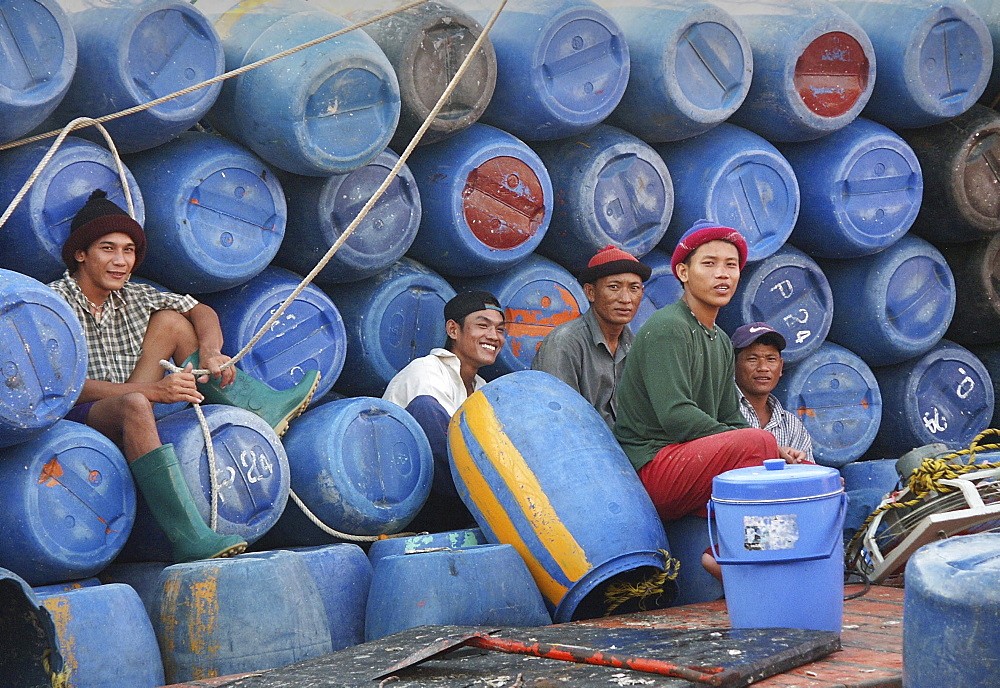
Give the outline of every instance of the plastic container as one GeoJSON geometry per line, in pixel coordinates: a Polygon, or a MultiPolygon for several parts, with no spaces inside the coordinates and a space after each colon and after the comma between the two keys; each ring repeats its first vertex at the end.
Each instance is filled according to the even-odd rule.
{"type": "MultiPolygon", "coordinates": [[[[301,381],[307,370],[320,370],[321,376],[314,395],[321,396],[333,387],[344,366],[347,342],[343,319],[333,301],[319,288],[309,284],[296,298],[284,313],[241,361],[239,367],[246,373],[278,390],[290,389],[301,381]]],[[[199,297],[218,312],[224,338],[223,352],[231,356],[244,348],[264,324],[299,285],[303,278],[282,268],[269,267],[242,286],[199,297]]]]}
{"type": "Polygon", "coordinates": [[[660,0],[653,3],[637,0],[600,0],[602,5],[620,26],[629,48],[630,58],[629,81],[622,99],[607,121],[647,141],[654,142],[673,141],[700,134],[729,118],[742,103],[750,87],[753,65],[753,55],[745,34],[734,19],[726,12],[705,2],[674,0],[660,0]]]}
{"type": "MultiPolygon", "coordinates": [[[[388,148],[370,163],[350,173],[321,178],[282,174],[289,210],[289,219],[286,236],[277,257],[277,263],[302,275],[310,273],[350,225],[387,177],[399,158],[388,148]]],[[[419,191],[410,169],[404,164],[397,176],[352,234],[315,278],[318,284],[349,282],[373,276],[400,259],[412,244],[416,236],[422,212],[419,191]]]]}
{"type": "Polygon", "coordinates": [[[368,556],[374,568],[382,558],[387,556],[409,554],[418,551],[444,549],[461,549],[478,545],[488,544],[481,529],[477,528],[456,530],[437,533],[431,533],[409,536],[383,539],[372,543],[368,550],[368,556]]]}
{"type": "Polygon", "coordinates": [[[415,150],[408,163],[420,190],[422,213],[419,233],[408,254],[446,276],[471,276],[498,272],[517,263],[534,251],[544,237],[552,217],[554,197],[549,175],[541,159],[522,142],[506,132],[483,124],[476,124],[443,141],[415,150]]]}
{"type": "MultiPolygon", "coordinates": [[[[870,515],[879,507],[886,492],[873,488],[860,488],[846,491],[847,501],[847,506],[843,529],[843,536],[845,547],[849,545],[856,534],[864,525],[870,515]]],[[[871,461],[859,462],[862,463],[871,463],[871,461]]]]}
{"type": "Polygon", "coordinates": [[[945,121],[966,111],[984,93],[993,65],[993,48],[988,27],[976,11],[962,0],[937,0],[933,3],[922,0],[833,0],[834,4],[851,16],[863,29],[873,45],[878,66],[878,76],[863,115],[894,128],[925,127],[945,121]]]}
{"type": "Polygon", "coordinates": [[[654,249],[640,259],[645,264],[652,268],[651,278],[644,283],[644,296],[632,321],[629,325],[633,332],[637,333],[646,320],[657,310],[679,299],[683,293],[683,285],[674,275],[670,267],[671,256],[662,250],[654,249]]]}
{"type": "Polygon", "coordinates": [[[0,641],[5,649],[0,655],[0,674],[8,681],[15,685],[47,686],[52,684],[51,672],[62,673],[64,666],[54,625],[51,616],[25,581],[11,571],[0,568],[0,641]]]}
{"type": "MultiPolygon", "coordinates": [[[[368,164],[388,145],[398,121],[400,110],[399,85],[391,64],[376,43],[362,31],[352,31],[227,80],[208,118],[213,126],[254,151],[264,160],[291,173],[319,176],[343,174],[368,164]]],[[[248,6],[241,5],[221,15],[215,23],[223,44],[227,72],[351,26],[349,22],[301,0],[268,0],[248,6]]]]}
{"type": "Polygon", "coordinates": [[[865,489],[873,489],[884,494],[895,490],[899,482],[899,476],[896,470],[896,459],[877,459],[850,462],[840,468],[841,475],[844,481],[844,487],[848,492],[865,489]]]}
{"type": "Polygon", "coordinates": [[[782,459],[766,459],[763,466],[726,471],[713,479],[712,497],[708,505],[710,536],[721,567],[729,617],[733,628],[789,627],[840,632],[843,620],[843,550],[842,531],[847,501],[836,469],[806,464],[789,465],[782,459]]]}
{"type": "Polygon", "coordinates": [[[152,618],[154,602],[161,592],[157,585],[160,574],[168,564],[164,562],[140,562],[136,563],[114,562],[100,573],[100,580],[102,584],[121,583],[128,585],[137,593],[142,601],[148,615],[152,618]]]}
{"type": "Polygon", "coordinates": [[[667,229],[673,209],[673,187],[669,171],[660,156],[648,144],[620,129],[606,125],[600,125],[571,139],[549,143],[539,143],[533,146],[549,172],[556,201],[550,225],[537,251],[576,273],[583,269],[596,252],[611,243],[638,257],[646,254],[659,243],[667,229]]]}
{"type": "Polygon", "coordinates": [[[22,137],[42,122],[55,108],[65,95],[70,85],[77,63],[77,41],[71,25],[65,12],[56,0],[35,0],[27,3],[7,0],[0,5],[4,11],[3,42],[6,47],[0,54],[0,72],[3,76],[0,82],[0,142],[7,142],[22,137]]]}
{"type": "Polygon", "coordinates": [[[834,310],[829,339],[850,349],[871,366],[891,365],[924,354],[937,344],[948,328],[955,310],[956,296],[954,276],[941,253],[929,243],[915,236],[907,236],[879,253],[849,260],[821,260],[820,264],[833,292],[834,310]]]}
{"type": "Polygon", "coordinates": [[[1000,342],[1000,293],[996,290],[1000,279],[1000,233],[974,241],[957,244],[940,244],[939,249],[946,260],[955,280],[956,296],[955,312],[945,336],[959,344],[966,346],[1000,342]]]}
{"type": "MultiPolygon", "coordinates": [[[[449,433],[450,463],[458,492],[490,542],[511,544],[525,561],[556,623],[600,616],[606,612],[605,592],[616,583],[645,584],[664,570],[663,550],[669,550],[661,521],[634,470],[599,413],[570,387],[549,374],[531,370],[508,374],[484,386],[466,400],[452,420],[449,433]],[[532,414],[523,413],[530,404],[532,414]]],[[[676,584],[666,580],[661,594],[645,600],[645,609],[668,605],[676,594],[676,584]]],[[[616,609],[620,613],[638,608],[637,600],[616,609]]]]}
{"type": "Polygon", "coordinates": [[[844,12],[825,0],[771,0],[766,3],[748,3],[737,0],[716,0],[713,4],[730,13],[747,37],[753,49],[753,77],[749,92],[742,105],[729,120],[747,128],[772,141],[801,141],[814,139],[841,129],[859,115],[871,96],[876,74],[876,55],[871,42],[861,27],[844,12]]]}
{"type": "Polygon", "coordinates": [[[719,311],[716,323],[731,335],[738,328],[747,323],[762,321],[769,323],[785,338],[786,348],[781,352],[786,364],[793,365],[803,360],[816,351],[825,340],[835,313],[833,295],[825,275],[816,262],[794,247],[786,245],[770,256],[758,262],[749,264],[741,274],[737,290],[728,304],[719,311]]]}
{"type": "MultiPolygon", "coordinates": [[[[61,249],[69,235],[72,220],[95,188],[106,190],[108,199],[127,211],[127,205],[113,156],[106,148],[73,136],[66,138],[3,227],[5,242],[4,250],[0,255],[0,266],[27,274],[43,282],[50,282],[61,276],[66,269],[61,257],[61,249]]],[[[0,167],[4,172],[0,177],[0,206],[6,209],[50,148],[52,141],[41,141],[0,152],[0,167]]],[[[134,204],[136,220],[143,225],[145,217],[141,191],[126,167],[126,176],[134,204]]]]}
{"type": "Polygon", "coordinates": [[[976,12],[986,22],[991,38],[993,50],[993,58],[992,73],[985,90],[980,100],[982,104],[995,106],[1000,95],[1000,6],[991,0],[966,0],[968,6],[976,12]]]}
{"type": "Polygon", "coordinates": [[[793,367],[786,368],[774,392],[785,408],[798,415],[811,436],[815,462],[828,466],[841,467],[862,456],[874,441],[882,420],[884,401],[875,375],[866,363],[851,351],[830,342],[824,342],[814,353],[793,367]]]}
{"type": "Polygon", "coordinates": [[[0,517],[0,564],[21,576],[31,585],[42,585],[93,576],[111,562],[124,546],[135,520],[136,494],[129,470],[120,450],[108,439],[90,427],[70,421],[60,421],[40,437],[0,451],[0,481],[4,486],[4,508],[0,517]]]}
{"type": "Polygon", "coordinates": [[[317,586],[327,618],[333,652],[364,642],[365,611],[373,572],[372,565],[362,549],[356,544],[342,543],[294,550],[304,561],[317,586]]]}
{"type": "Polygon", "coordinates": [[[660,247],[671,254],[684,232],[700,219],[707,219],[738,229],[748,243],[748,260],[758,261],[774,253],[787,239],[796,223],[800,205],[798,183],[793,169],[775,147],[759,136],[734,124],[724,123],[699,136],[682,141],[654,146],[670,170],[674,188],[674,212],[660,247]]]}
{"type": "MultiPolygon", "coordinates": [[[[623,96],[629,77],[630,60],[628,47],[620,27],[607,12],[588,0],[513,0],[500,15],[488,36],[495,47],[498,71],[495,92],[481,120],[529,141],[558,139],[575,135],[601,122],[614,110],[623,96]]],[[[495,4],[486,0],[470,0],[462,5],[471,15],[484,24],[495,9],[495,4]]]]}
{"type": "Polygon", "coordinates": [[[44,595],[67,592],[85,587],[97,586],[102,584],[98,578],[92,577],[73,581],[68,581],[39,586],[33,586],[33,591],[38,595],[44,595]]]}
{"type": "Polygon", "coordinates": [[[923,191],[923,179],[920,164],[908,144],[888,128],[864,118],[859,118],[840,130],[814,141],[779,145],[779,149],[795,172],[801,197],[801,211],[788,241],[812,256],[830,258],[850,258],[877,252],[897,241],[912,225],[920,208],[923,191]]]}
{"type": "Polygon", "coordinates": [[[702,564],[702,555],[709,546],[709,533],[706,518],[689,515],[679,519],[665,522],[664,525],[671,548],[670,555],[680,562],[677,578],[678,594],[673,604],[679,606],[719,600],[724,594],[722,583],[706,570],[702,564]]]}
{"type": "MultiPolygon", "coordinates": [[[[993,386],[995,399],[1000,399],[1000,344],[989,344],[985,345],[978,345],[970,347],[970,351],[979,359],[986,368],[993,386]]],[[[988,427],[1000,427],[1000,405],[995,404],[994,413],[988,427]]]]}

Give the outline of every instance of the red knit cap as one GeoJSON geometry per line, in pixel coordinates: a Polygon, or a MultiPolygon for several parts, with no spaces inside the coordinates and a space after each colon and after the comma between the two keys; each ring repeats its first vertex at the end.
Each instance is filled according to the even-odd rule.
{"type": "Polygon", "coordinates": [[[735,229],[723,226],[704,220],[700,220],[684,233],[673,252],[671,262],[672,273],[677,276],[676,267],[700,246],[711,241],[720,240],[733,244],[737,248],[740,264],[740,271],[744,268],[747,260],[748,248],[744,237],[735,229]]]}
{"type": "Polygon", "coordinates": [[[61,253],[64,263],[71,272],[76,269],[75,251],[85,250],[101,237],[111,233],[120,232],[129,235],[135,245],[135,262],[132,270],[137,269],[144,259],[146,248],[146,238],[142,227],[122,209],[107,198],[105,190],[97,189],[89,197],[87,201],[71,222],[70,234],[64,243],[61,253]]]}
{"type": "Polygon", "coordinates": [[[640,277],[644,283],[651,275],[652,269],[627,252],[612,245],[608,245],[596,253],[589,262],[586,268],[581,271],[578,280],[583,284],[591,283],[604,276],[625,273],[633,273],[640,277]]]}

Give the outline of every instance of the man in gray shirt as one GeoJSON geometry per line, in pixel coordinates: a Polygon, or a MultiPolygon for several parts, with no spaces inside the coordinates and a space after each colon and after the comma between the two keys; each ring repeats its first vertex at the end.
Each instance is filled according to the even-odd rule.
{"type": "Polygon", "coordinates": [[[635,315],[643,296],[643,283],[651,276],[651,268],[621,249],[609,245],[599,251],[578,276],[591,307],[580,317],[556,327],[544,339],[532,362],[532,368],[550,373],[570,385],[594,406],[610,428],[614,425],[617,405],[617,390],[633,336],[629,324],[635,315]]]}

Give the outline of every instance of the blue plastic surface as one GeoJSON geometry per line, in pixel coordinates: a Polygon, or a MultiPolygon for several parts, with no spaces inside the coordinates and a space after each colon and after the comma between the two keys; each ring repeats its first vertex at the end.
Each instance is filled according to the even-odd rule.
{"type": "Polygon", "coordinates": [[[775,252],[789,237],[798,216],[800,203],[798,185],[793,169],[773,145],[750,131],[725,122],[700,136],[673,143],[659,144],[655,146],[670,171],[674,187],[674,210],[669,227],[659,247],[671,253],[684,232],[700,219],[707,219],[738,229],[748,243],[748,260],[758,261],[775,252]]]}
{"type": "MultiPolygon", "coordinates": [[[[387,148],[370,163],[350,173],[321,178],[298,175],[282,175],[289,211],[289,221],[285,238],[277,257],[278,263],[300,274],[308,274],[350,225],[386,178],[400,157],[387,148]]],[[[375,275],[402,257],[415,239],[421,218],[421,204],[418,188],[409,167],[404,165],[383,195],[327,264],[315,277],[318,284],[356,281],[375,275]]]]}
{"type": "MultiPolygon", "coordinates": [[[[599,123],[611,113],[622,98],[629,78],[630,63],[628,46],[619,26],[605,10],[589,0],[514,0],[501,13],[490,34],[497,58],[497,80],[494,95],[481,118],[482,122],[498,127],[528,141],[557,139],[577,134],[599,123]]],[[[493,2],[471,3],[467,11],[484,24],[495,8],[493,2]]]]}
{"type": "Polygon", "coordinates": [[[557,142],[535,144],[534,148],[549,172],[555,200],[552,220],[537,251],[575,273],[583,269],[597,251],[611,243],[636,256],[643,256],[659,243],[667,229],[673,209],[673,187],[669,171],[658,153],[643,141],[620,129],[607,125],[599,125],[575,137],[557,142]]]}
{"type": "Polygon", "coordinates": [[[992,72],[980,102],[986,104],[993,103],[1000,94],[1000,6],[992,0],[966,0],[968,6],[976,12],[985,21],[991,36],[993,51],[993,59],[992,72]]]}
{"type": "Polygon", "coordinates": [[[839,131],[814,141],[779,145],[779,149],[795,172],[801,197],[801,210],[789,241],[810,255],[831,258],[849,258],[874,253],[887,247],[903,236],[913,223],[920,209],[923,192],[923,178],[919,161],[910,146],[888,128],[864,118],[859,118],[839,131]]]}
{"type": "Polygon", "coordinates": [[[719,600],[724,594],[722,583],[706,570],[702,564],[702,555],[709,546],[708,528],[706,518],[690,515],[664,523],[666,534],[671,546],[670,555],[681,562],[677,578],[678,594],[672,606],[678,606],[719,600]]]}
{"type": "Polygon", "coordinates": [[[541,159],[525,144],[507,132],[482,124],[475,124],[448,139],[416,150],[408,162],[419,188],[422,207],[420,231],[408,254],[444,275],[471,276],[497,272],[515,264],[530,254],[541,242],[551,222],[554,199],[550,177],[541,159]]]}
{"type": "Polygon", "coordinates": [[[460,549],[488,543],[481,529],[477,528],[472,529],[445,531],[447,532],[421,534],[407,537],[389,538],[373,542],[368,550],[368,555],[373,567],[377,565],[379,561],[386,556],[408,554],[415,551],[442,547],[450,549],[460,549]]]}
{"type": "Polygon", "coordinates": [[[883,494],[893,491],[898,486],[899,476],[896,470],[896,458],[882,459],[855,461],[840,467],[840,473],[844,480],[845,490],[850,491],[865,489],[874,489],[879,491],[883,494]]]}
{"type": "Polygon", "coordinates": [[[169,564],[166,562],[146,562],[130,563],[116,561],[99,573],[102,584],[115,583],[122,583],[130,586],[138,594],[144,605],[148,614],[152,619],[154,600],[162,591],[156,586],[160,573],[169,564]]]}
{"type": "Polygon", "coordinates": [[[627,87],[619,105],[606,121],[651,142],[673,141],[700,134],[729,118],[742,103],[750,87],[753,68],[753,57],[750,45],[738,24],[727,12],[705,2],[677,0],[662,0],[655,3],[627,0],[607,4],[607,10],[620,26],[629,48],[631,68],[627,87]]]}
{"type": "MultiPolygon", "coordinates": [[[[1000,399],[1000,344],[975,345],[968,348],[984,365],[990,377],[993,386],[995,399],[1000,399]]],[[[989,425],[989,427],[996,427],[1000,428],[1000,404],[995,404],[994,413],[989,425]]]]}
{"type": "MultiPolygon", "coordinates": [[[[780,502],[784,500],[805,500],[818,497],[825,497],[842,491],[839,472],[829,467],[807,464],[788,464],[782,459],[767,459],[763,465],[731,470],[714,477],[712,484],[712,500],[716,502],[715,509],[719,509],[721,504],[750,504],[780,502]]],[[[733,548],[732,554],[743,548],[733,548]]]]}
{"type": "Polygon", "coordinates": [[[820,264],[828,280],[834,296],[833,319],[828,336],[830,340],[848,348],[872,366],[892,365],[927,352],[941,339],[948,327],[955,309],[956,298],[954,277],[942,254],[929,243],[919,238],[908,235],[879,253],[848,260],[821,260],[820,264]]]}
{"type": "Polygon", "coordinates": [[[359,545],[342,543],[294,550],[304,561],[317,586],[327,617],[333,652],[364,642],[365,611],[373,572],[372,565],[359,545]]]}
{"type": "Polygon", "coordinates": [[[93,576],[110,563],[124,546],[135,519],[136,494],[131,475],[120,450],[109,440],[88,426],[64,420],[57,423],[40,437],[0,451],[0,481],[4,486],[5,494],[0,531],[0,564],[16,573],[34,586],[93,576]]]}
{"type": "Polygon", "coordinates": [[[630,325],[633,332],[637,332],[649,317],[657,310],[679,299],[683,293],[683,287],[681,283],[674,275],[670,266],[671,256],[661,250],[654,249],[640,259],[645,264],[652,268],[651,278],[644,283],[644,297],[630,325]]]}
{"type": "MultiPolygon", "coordinates": [[[[83,207],[94,188],[106,190],[108,199],[127,211],[127,204],[113,157],[107,149],[70,135],[51,159],[3,227],[6,244],[0,258],[0,267],[17,270],[44,282],[56,280],[67,269],[61,258],[61,249],[69,235],[72,218],[83,207]]],[[[0,152],[0,204],[6,209],[52,145],[50,141],[41,141],[0,152]]],[[[135,218],[140,224],[144,224],[144,207],[139,187],[126,167],[126,177],[135,208],[135,218]]]]}
{"type": "Polygon", "coordinates": [[[44,595],[56,593],[61,593],[86,587],[101,585],[102,583],[98,578],[92,577],[88,578],[32,587],[32,589],[38,595],[44,595]]]}
{"type": "MultiPolygon", "coordinates": [[[[844,532],[844,543],[846,547],[871,514],[879,507],[886,492],[877,488],[867,488],[847,489],[846,493],[848,501],[843,528],[844,532]]],[[[847,466],[856,465],[852,463],[847,466]]]]}
{"type": "Polygon", "coordinates": [[[842,466],[862,456],[874,440],[882,420],[883,399],[875,376],[866,363],[853,353],[842,347],[826,341],[816,351],[797,365],[785,369],[774,393],[786,409],[797,414],[812,438],[815,461],[828,466],[842,466]]]}
{"type": "Polygon", "coordinates": [[[718,314],[717,323],[730,335],[743,324],[762,321],[771,325],[786,339],[786,348],[781,353],[787,364],[795,364],[816,351],[826,338],[834,315],[833,295],[826,277],[816,262],[794,247],[786,245],[770,256],[758,262],[748,264],[741,274],[737,290],[730,301],[718,314]]]}

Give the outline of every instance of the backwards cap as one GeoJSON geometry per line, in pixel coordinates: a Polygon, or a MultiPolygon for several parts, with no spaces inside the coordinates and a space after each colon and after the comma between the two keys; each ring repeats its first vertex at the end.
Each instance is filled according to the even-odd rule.
{"type": "Polygon", "coordinates": [[[495,310],[503,315],[503,311],[496,297],[485,291],[466,291],[458,294],[445,304],[444,315],[446,321],[451,320],[460,321],[468,315],[481,310],[495,310]]]}

